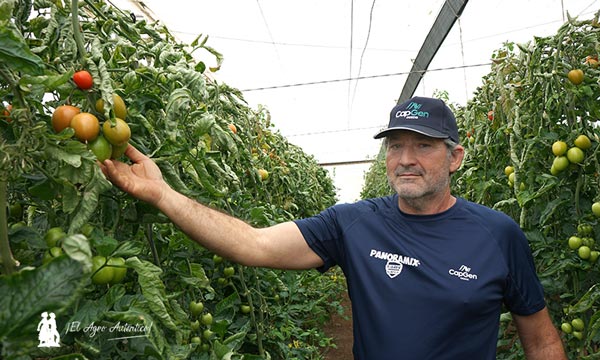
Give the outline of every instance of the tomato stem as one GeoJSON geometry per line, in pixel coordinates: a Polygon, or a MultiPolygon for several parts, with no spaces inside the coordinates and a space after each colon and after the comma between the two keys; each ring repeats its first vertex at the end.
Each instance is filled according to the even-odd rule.
{"type": "Polygon", "coordinates": [[[14,258],[13,258],[8,237],[7,210],[6,212],[7,204],[7,198],[6,194],[7,184],[6,180],[0,180],[0,261],[2,264],[4,269],[4,273],[8,275],[14,272],[17,264],[14,258]]]}
{"type": "Polygon", "coordinates": [[[81,61],[82,66],[85,67],[87,62],[87,57],[84,42],[83,36],[80,29],[80,25],[78,15],[78,0],[71,0],[71,17],[73,29],[73,34],[74,38],[79,54],[81,61]]]}

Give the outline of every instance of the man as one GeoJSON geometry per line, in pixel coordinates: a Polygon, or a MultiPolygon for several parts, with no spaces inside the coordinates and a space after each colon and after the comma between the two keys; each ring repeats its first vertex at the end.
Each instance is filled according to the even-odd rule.
{"type": "Polygon", "coordinates": [[[374,138],[385,138],[387,178],[397,193],[392,196],[333,206],[316,216],[260,229],[202,205],[176,192],[165,183],[158,168],[153,161],[130,146],[126,153],[134,165],[108,160],[102,164],[103,171],[111,181],[126,192],[157,207],[188,235],[204,247],[244,265],[289,269],[318,268],[321,272],[337,264],[344,270],[352,303],[354,330],[354,355],[356,359],[495,359],[499,320],[503,304],[511,311],[528,359],[566,359],[560,338],[549,316],[526,238],[516,223],[504,214],[453,196],[450,190],[450,177],[461,165],[465,150],[459,143],[457,124],[451,110],[439,99],[416,97],[392,109],[388,128],[377,134],[374,138]]]}

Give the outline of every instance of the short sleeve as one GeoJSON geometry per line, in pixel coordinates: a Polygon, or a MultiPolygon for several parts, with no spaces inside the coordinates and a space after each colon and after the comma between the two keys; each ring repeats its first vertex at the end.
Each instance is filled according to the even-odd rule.
{"type": "Polygon", "coordinates": [[[509,272],[507,279],[506,288],[504,296],[504,303],[510,311],[520,315],[530,315],[539,311],[545,307],[544,293],[543,288],[537,276],[532,254],[527,239],[521,230],[515,223],[508,232],[509,238],[503,251],[505,256],[509,272]]]}
{"type": "Polygon", "coordinates": [[[338,218],[338,207],[334,206],[327,209],[315,216],[294,221],[299,228],[305,240],[309,246],[323,261],[324,265],[318,268],[319,271],[324,272],[339,263],[343,253],[341,242],[342,232],[339,225],[338,218]]]}

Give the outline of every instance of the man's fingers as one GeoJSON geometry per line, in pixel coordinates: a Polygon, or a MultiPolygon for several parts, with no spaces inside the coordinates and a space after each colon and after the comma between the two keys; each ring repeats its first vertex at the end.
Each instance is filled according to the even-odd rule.
{"type": "Polygon", "coordinates": [[[125,152],[125,155],[131,160],[135,163],[137,163],[143,161],[147,156],[138,150],[132,145],[128,143],[128,146],[125,152]]]}

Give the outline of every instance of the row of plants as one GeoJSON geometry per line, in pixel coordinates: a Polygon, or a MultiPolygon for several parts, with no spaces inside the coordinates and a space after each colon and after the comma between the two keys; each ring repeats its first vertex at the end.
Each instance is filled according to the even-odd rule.
{"type": "Polygon", "coordinates": [[[110,158],[128,161],[121,153],[128,143],[154,158],[171,187],[205,204],[241,218],[254,226],[266,226],[316,213],[336,202],[333,181],[314,159],[276,133],[267,108],[250,109],[239,91],[206,75],[219,70],[223,56],[208,45],[208,36],[201,35],[190,44],[179,43],[164,26],[146,22],[103,1],[1,0],[0,7],[0,210],[0,252],[0,357],[7,359],[73,358],[106,359],[120,358],[179,359],[317,359],[332,342],[320,329],[332,311],[341,310],[338,299],[345,286],[341,276],[323,276],[315,271],[299,272],[245,267],[228,261],[192,242],[160,212],[114,188],[101,172],[96,161],[110,158]],[[40,315],[53,313],[60,338],[60,347],[39,347],[40,315]],[[213,69],[194,59],[195,52],[209,52],[218,61],[213,69]]]}

